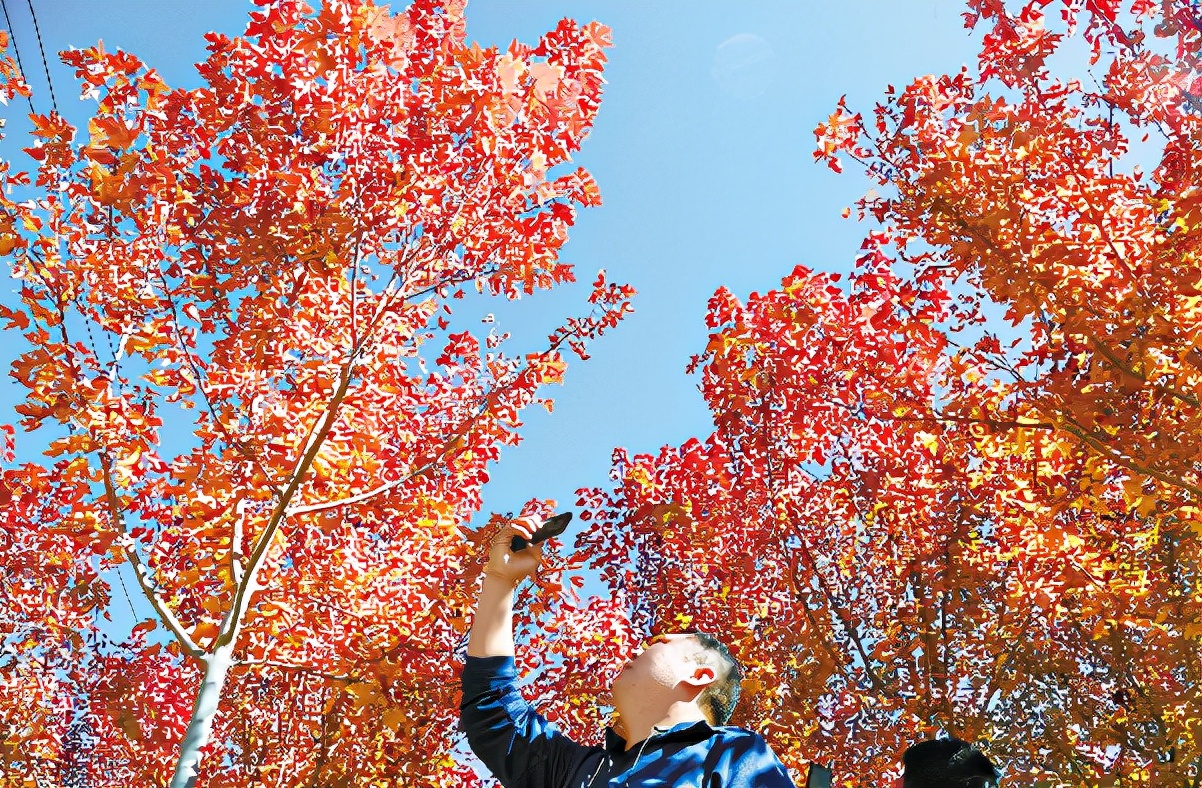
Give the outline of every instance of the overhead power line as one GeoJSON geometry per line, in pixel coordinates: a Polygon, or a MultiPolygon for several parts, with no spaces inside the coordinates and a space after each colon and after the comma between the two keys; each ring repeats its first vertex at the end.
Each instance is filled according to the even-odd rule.
{"type": "Polygon", "coordinates": [[[50,74],[47,60],[37,19],[32,0],[26,0],[31,16],[39,49],[54,110],[57,114],[59,112],[50,74]]]}
{"type": "MultiPolygon", "coordinates": [[[[27,78],[27,72],[24,67],[19,53],[19,47],[16,40],[16,36],[7,7],[6,0],[0,0],[0,9],[2,9],[6,26],[9,32],[17,64],[23,78],[27,78]]],[[[27,97],[31,113],[36,114],[31,95],[27,97]]]]}

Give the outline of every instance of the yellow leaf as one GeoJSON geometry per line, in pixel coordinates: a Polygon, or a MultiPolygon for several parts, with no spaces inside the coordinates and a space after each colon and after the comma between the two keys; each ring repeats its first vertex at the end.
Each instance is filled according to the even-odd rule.
{"type": "Polygon", "coordinates": [[[395,731],[403,726],[407,721],[407,716],[405,712],[401,707],[394,706],[385,710],[382,716],[383,723],[386,729],[395,731]]]}

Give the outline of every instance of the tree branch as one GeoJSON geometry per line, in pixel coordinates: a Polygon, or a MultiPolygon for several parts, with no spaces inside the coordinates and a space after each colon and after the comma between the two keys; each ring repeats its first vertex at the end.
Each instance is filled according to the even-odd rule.
{"type": "MultiPolygon", "coordinates": [[[[831,660],[833,665],[842,665],[846,662],[830,642],[821,629],[810,605],[802,603],[802,608],[808,623],[818,639],[823,649],[831,660]]],[[[801,590],[803,585],[798,578],[799,568],[797,560],[791,560],[789,578],[795,593],[800,599],[803,595],[801,590]]],[[[783,554],[788,555],[787,550],[783,554]]]]}
{"type": "Polygon", "coordinates": [[[1054,423],[1045,421],[1025,421],[1020,418],[1013,420],[997,420],[977,417],[957,416],[952,416],[931,410],[930,415],[920,416],[887,416],[888,419],[904,422],[918,423],[935,422],[979,424],[987,426],[1008,429],[1029,429],[1054,430],[1056,426],[1054,423]]]}
{"type": "MultiPolygon", "coordinates": [[[[337,419],[340,406],[349,391],[357,358],[393,301],[402,291],[386,294],[364,329],[362,338],[350,347],[333,393],[325,408],[324,416],[315,422],[306,436],[300,460],[291,475],[287,487],[277,495],[277,502],[267,524],[252,550],[243,576],[237,584],[232,604],[221,624],[221,632],[215,643],[224,645],[231,642],[237,635],[241,620],[249,604],[258,572],[269,548],[284,520],[291,513],[296,513],[289,506],[337,419]]],[[[408,300],[412,293],[400,295],[401,300],[408,300]]]]}
{"type": "Polygon", "coordinates": [[[1198,398],[1161,383],[1148,380],[1146,376],[1133,368],[1123,363],[1112,350],[1092,334],[1085,334],[1091,346],[1115,367],[1124,373],[1159,391],[1196,408],[1200,406],[1200,402],[1198,398]]]}
{"type": "MultiPolygon", "coordinates": [[[[206,659],[206,652],[197,645],[188,634],[185,627],[155,590],[155,584],[146,566],[142,563],[127,529],[122,509],[112,480],[110,456],[102,445],[97,451],[100,460],[105,496],[113,523],[122,536],[122,549],[133,570],[140,588],[162,622],[174,636],[184,652],[190,656],[202,660],[206,659]]],[[[61,295],[54,298],[59,319],[58,326],[68,366],[77,379],[84,375],[71,354],[71,345],[66,330],[67,318],[64,300],[61,295]]],[[[35,267],[34,271],[51,295],[55,293],[47,280],[35,267]]],[[[94,439],[90,426],[87,433],[94,439]]]]}
{"type": "Polygon", "coordinates": [[[182,623],[155,591],[154,583],[128,535],[123,516],[111,475],[111,462],[106,452],[102,450],[99,453],[106,498],[112,517],[124,538],[123,550],[133,569],[139,585],[147,599],[167,628],[171,631],[185,653],[199,659],[205,659],[207,653],[197,645],[188,634],[182,623]]]}
{"type": "Polygon", "coordinates": [[[310,666],[271,660],[235,660],[232,667],[269,667],[306,674],[329,680],[348,683],[360,683],[366,680],[361,677],[350,675],[328,673],[310,666]]]}
{"type": "Polygon", "coordinates": [[[1161,481],[1168,485],[1180,488],[1189,492],[1198,499],[1202,500],[1202,487],[1190,483],[1180,478],[1141,464],[1130,458],[1092,435],[1086,430],[1075,424],[1066,417],[1059,421],[1058,426],[1081,440],[1094,449],[1106,455],[1122,466],[1161,481]]]}
{"type": "MultiPolygon", "coordinates": [[[[171,333],[177,349],[184,357],[190,370],[201,399],[215,427],[222,435],[226,443],[233,448],[242,456],[255,464],[266,480],[272,478],[254,450],[247,447],[244,441],[232,436],[224,421],[219,418],[205,385],[205,375],[194,356],[185,343],[180,328],[180,321],[176,304],[162,270],[156,268],[159,279],[171,317],[171,333]]],[[[279,496],[279,485],[272,485],[271,489],[274,495],[279,496]]]]}
{"type": "MultiPolygon", "coordinates": [[[[978,717],[984,718],[987,712],[993,696],[1000,688],[995,687],[1002,670],[1016,654],[1018,649],[1025,641],[1020,637],[1011,637],[1003,640],[1009,640],[1009,645],[1006,649],[1004,654],[998,654],[995,660],[989,677],[985,684],[986,691],[983,704],[977,713],[978,717]]],[[[1025,632],[1034,613],[1034,608],[1028,608],[1027,615],[1018,631],[1025,632]]],[[[1001,632],[1004,621],[995,626],[994,633],[1001,632]]]]}
{"type": "Polygon", "coordinates": [[[479,410],[470,417],[448,438],[444,442],[438,453],[415,470],[394,481],[386,483],[370,490],[344,498],[288,508],[287,514],[292,515],[303,514],[326,510],[361,502],[378,496],[398,487],[427,472],[446,457],[456,446],[459,440],[463,437],[482,414],[484,410],[479,410]]]}
{"type": "Polygon", "coordinates": [[[231,579],[235,587],[241,583],[244,573],[243,561],[245,557],[242,547],[247,502],[246,498],[241,498],[235,508],[235,517],[232,528],[229,560],[230,566],[231,579]]]}
{"type": "Polygon", "coordinates": [[[835,599],[826,579],[818,569],[815,558],[799,528],[790,520],[785,520],[798,540],[802,555],[809,564],[814,577],[827,602],[828,608],[834,612],[861,658],[865,672],[876,692],[888,696],[893,694],[872,667],[871,660],[859,636],[857,628],[844,616],[843,607],[835,599]]]}
{"type": "MultiPolygon", "coordinates": [[[[516,374],[513,378],[500,385],[494,387],[481,398],[476,411],[459,426],[444,443],[442,449],[432,458],[413,471],[397,480],[380,485],[370,490],[340,499],[292,507],[288,508],[287,514],[292,515],[303,514],[326,510],[365,501],[390,491],[423,474],[440,462],[455,448],[457,441],[463,437],[486,410],[488,401],[499,392],[504,390],[517,379],[516,374]]],[[[541,359],[556,351],[572,336],[577,336],[580,332],[572,332],[559,338],[538,355],[541,359]]],[[[379,313],[372,321],[373,326],[378,321],[379,313]]],[[[450,284],[457,283],[453,279],[450,284]]]]}
{"type": "MultiPolygon", "coordinates": [[[[1202,499],[1202,487],[1175,476],[1139,463],[1098,439],[1087,431],[1074,423],[1068,415],[1062,412],[1050,414],[1057,427],[1065,430],[1096,450],[1106,455],[1124,467],[1187,491],[1197,498],[1202,499]]],[[[962,230],[983,244],[996,255],[1006,256],[988,236],[983,234],[958,215],[943,198],[936,198],[932,203],[932,209],[956,222],[962,230]]],[[[1090,336],[1091,343],[1104,357],[1121,370],[1128,371],[1112,354],[1108,353],[1103,345],[1090,336]]],[[[1197,398],[1191,402],[1188,395],[1151,384],[1155,388],[1196,406],[1197,398]]],[[[1129,371],[1134,376],[1147,382],[1142,375],[1129,371]]]]}
{"type": "MultiPolygon", "coordinates": [[[[780,517],[797,538],[800,551],[806,561],[826,600],[829,610],[833,612],[860,655],[864,670],[875,690],[880,693],[888,696],[889,690],[872,666],[870,658],[861,642],[857,628],[844,614],[842,606],[838,604],[825,578],[820,571],[804,535],[793,521],[785,515],[780,517]]],[[[764,398],[761,409],[761,428],[765,433],[766,455],[769,499],[774,510],[778,508],[776,485],[773,473],[770,427],[772,421],[771,402],[775,389],[770,380],[767,394],[764,398]]]]}
{"type": "Polygon", "coordinates": [[[251,553],[242,581],[237,585],[232,603],[223,621],[217,643],[223,645],[232,642],[236,635],[254,589],[256,577],[268,550],[288,512],[288,505],[296,493],[339,415],[339,408],[349,390],[353,375],[354,353],[351,353],[342,368],[335,390],[327,404],[323,418],[318,421],[316,429],[310,433],[303,453],[292,474],[288,485],[280,495],[269,520],[251,553]]]}

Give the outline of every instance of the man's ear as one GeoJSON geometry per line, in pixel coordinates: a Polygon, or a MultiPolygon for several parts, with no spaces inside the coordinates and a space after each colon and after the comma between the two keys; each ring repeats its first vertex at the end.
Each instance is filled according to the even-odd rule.
{"type": "Polygon", "coordinates": [[[699,690],[703,689],[714,682],[717,677],[713,668],[708,666],[699,666],[694,669],[692,673],[683,678],[683,682],[699,690]]]}

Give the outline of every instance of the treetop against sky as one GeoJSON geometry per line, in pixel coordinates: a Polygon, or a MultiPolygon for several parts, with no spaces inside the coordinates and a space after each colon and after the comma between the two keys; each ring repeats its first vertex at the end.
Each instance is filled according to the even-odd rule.
{"type": "MultiPolygon", "coordinates": [[[[693,381],[680,372],[706,336],[703,305],[720,284],[742,293],[770,288],[797,262],[844,271],[859,245],[861,230],[838,214],[864,192],[863,184],[812,165],[809,132],[844,92],[871,102],[888,83],[901,84],[915,74],[955,70],[976,56],[954,1],[906,1],[838,7],[832,4],[783,2],[735,5],[712,3],[600,4],[584,2],[471,3],[466,18],[470,39],[506,48],[511,40],[534,41],[564,17],[605,22],[615,36],[605,77],[610,87],[586,146],[575,157],[601,184],[605,205],[580,214],[565,259],[585,272],[605,268],[640,291],[638,310],[597,348],[612,348],[573,370],[577,384],[558,391],[554,414],[527,414],[524,445],[507,451],[486,491],[489,511],[516,511],[533,494],[570,504],[582,480],[603,478],[615,444],[651,451],[662,441],[703,433],[710,419],[693,381]]],[[[216,0],[204,3],[92,3],[58,0],[38,17],[61,110],[80,124],[86,120],[87,104],[76,102],[75,76],[53,53],[97,42],[136,54],[172,86],[196,86],[208,30],[240,34],[252,5],[244,0],[216,0]]],[[[493,315],[496,329],[536,342],[555,327],[549,316],[565,310],[580,294],[570,286],[540,295],[539,305],[467,304],[474,321],[493,315]]],[[[49,109],[49,96],[28,12],[18,4],[10,9],[39,112],[49,109]]],[[[8,112],[10,135],[2,144],[17,157],[24,110],[8,112]]]]}

